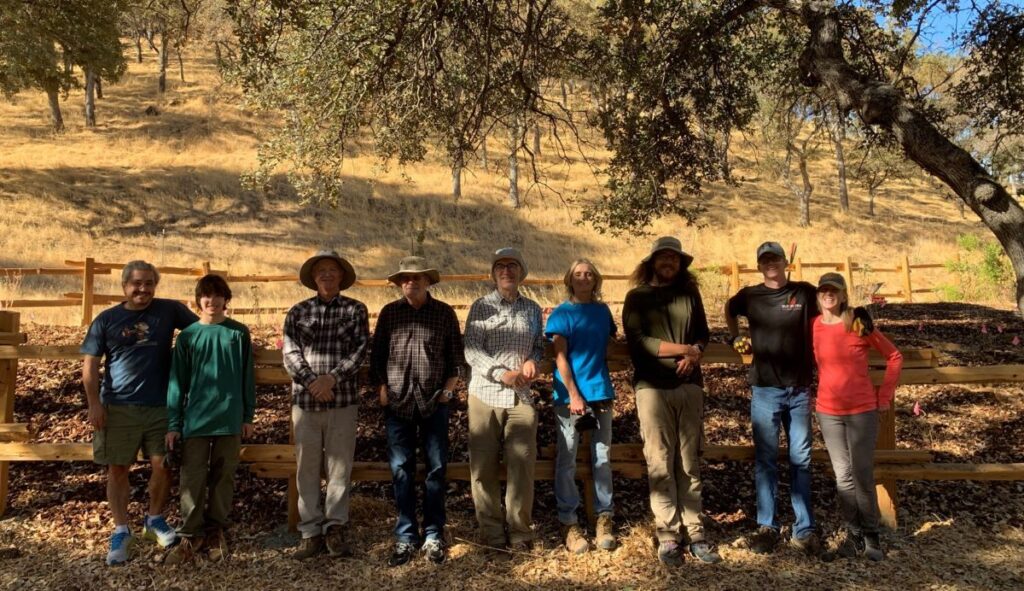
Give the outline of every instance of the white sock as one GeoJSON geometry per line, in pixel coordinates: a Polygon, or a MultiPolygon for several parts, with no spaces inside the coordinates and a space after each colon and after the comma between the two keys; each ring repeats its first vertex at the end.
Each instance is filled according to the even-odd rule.
{"type": "Polygon", "coordinates": [[[152,524],[153,520],[161,516],[159,515],[150,515],[148,513],[145,519],[145,522],[147,526],[152,524]]]}
{"type": "Polygon", "coordinates": [[[120,533],[130,533],[130,531],[127,525],[117,525],[116,524],[114,534],[120,533]]]}

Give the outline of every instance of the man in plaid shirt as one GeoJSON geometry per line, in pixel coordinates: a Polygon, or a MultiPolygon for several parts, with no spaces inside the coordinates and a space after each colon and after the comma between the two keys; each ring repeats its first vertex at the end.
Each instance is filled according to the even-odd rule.
{"type": "MultiPolygon", "coordinates": [[[[509,542],[513,550],[525,550],[533,540],[532,519],[534,472],[536,453],[537,416],[532,403],[530,384],[537,375],[537,365],[544,352],[541,310],[537,303],[519,294],[519,287],[528,272],[520,252],[514,248],[501,248],[492,255],[491,275],[495,282],[495,291],[477,300],[471,307],[465,333],[465,354],[472,371],[469,386],[469,448],[473,498],[482,541],[491,547],[502,548],[506,545],[504,526],[507,522],[509,542]],[[503,454],[507,470],[507,486],[505,500],[507,518],[503,515],[500,496],[499,459],[503,454]]],[[[495,558],[508,558],[509,553],[495,552],[495,558]]]]}
{"type": "Polygon", "coordinates": [[[369,337],[368,316],[365,304],[340,294],[355,282],[356,274],[351,264],[334,251],[322,250],[306,261],[299,273],[301,283],[317,292],[316,296],[293,306],[286,316],[284,327],[284,365],[293,380],[293,399],[292,416],[297,464],[299,527],[303,540],[294,557],[301,560],[317,555],[325,546],[332,557],[352,555],[344,531],[348,518],[351,472],[354,456],[358,407],[358,372],[367,352],[369,337]],[[321,471],[325,467],[327,476],[326,509],[320,505],[321,471]]]}
{"type": "Polygon", "coordinates": [[[374,331],[370,369],[371,383],[378,393],[385,410],[388,450],[398,516],[395,528],[396,545],[388,565],[397,566],[409,562],[422,540],[416,518],[416,454],[418,446],[424,449],[427,468],[423,509],[424,542],[421,548],[427,559],[437,565],[445,560],[443,537],[445,522],[445,479],[449,442],[449,405],[464,362],[463,342],[457,317],[452,307],[431,297],[428,288],[440,280],[438,271],[429,267],[423,257],[409,256],[399,262],[399,271],[389,276],[388,280],[401,288],[402,298],[388,304],[382,309],[374,331]]]}

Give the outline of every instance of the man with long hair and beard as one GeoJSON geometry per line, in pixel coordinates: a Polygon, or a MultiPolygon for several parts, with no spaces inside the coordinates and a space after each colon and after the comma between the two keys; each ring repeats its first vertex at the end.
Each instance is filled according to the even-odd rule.
{"type": "Polygon", "coordinates": [[[626,296],[623,309],[623,324],[634,369],[633,383],[649,478],[650,501],[657,529],[659,561],[672,566],[682,565],[684,554],[681,547],[684,527],[691,556],[707,563],[716,563],[722,559],[706,540],[700,517],[702,512],[700,458],[703,435],[704,392],[700,361],[709,337],[709,330],[697,279],[688,269],[694,258],[682,250],[680,241],[673,237],[660,237],[654,244],[649,255],[640,262],[632,276],[633,288],[626,296]]]}

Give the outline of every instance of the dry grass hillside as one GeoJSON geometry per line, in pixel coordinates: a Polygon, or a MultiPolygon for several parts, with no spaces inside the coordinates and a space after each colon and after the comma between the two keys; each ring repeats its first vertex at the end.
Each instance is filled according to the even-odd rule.
{"type": "MultiPolygon", "coordinates": [[[[521,182],[526,205],[517,212],[506,206],[507,178],[495,167],[497,147],[492,144],[492,169],[471,168],[466,174],[463,199],[455,204],[448,194],[450,179],[447,169],[434,163],[387,169],[369,155],[348,159],[348,195],[336,210],[320,211],[300,205],[283,179],[266,195],[243,189],[238,177],[256,163],[256,147],[268,123],[241,109],[237,90],[222,85],[211,58],[193,55],[185,64],[186,83],[173,79],[165,96],[157,94],[154,60],[132,65],[122,82],[105,85],[105,98],[98,102],[98,128],[85,129],[79,91],[62,103],[68,128],[61,136],[50,132],[44,95],[28,92],[0,105],[0,267],[60,266],[64,260],[89,256],[112,263],[140,257],[165,265],[198,266],[202,260],[233,273],[291,274],[309,252],[322,244],[333,244],[353,260],[362,277],[382,277],[413,247],[419,228],[425,228],[422,251],[446,273],[484,273],[487,253],[500,245],[519,245],[524,251],[534,276],[559,276],[572,258],[587,255],[607,273],[628,273],[649,246],[649,238],[614,238],[575,223],[577,212],[549,190],[521,182]],[[152,104],[160,115],[144,113],[152,104]]],[[[661,220],[649,231],[679,235],[700,264],[752,263],[754,247],[768,238],[799,245],[798,255],[806,261],[838,260],[848,253],[856,260],[892,268],[895,255],[907,252],[913,261],[940,262],[954,258],[957,233],[986,231],[971,215],[963,221],[956,206],[924,178],[883,188],[874,219],[866,216],[866,192],[851,184],[852,214],[839,214],[836,208],[834,163],[827,153],[811,167],[816,186],[810,229],[796,228],[797,201],[780,182],[755,169],[757,145],[737,139],[735,159],[740,186],[711,186],[706,194],[710,210],[701,227],[686,227],[677,220],[661,220]]],[[[542,157],[549,184],[566,196],[595,195],[601,182],[581,160],[571,166],[542,157]]],[[[51,297],[81,288],[74,278],[44,277],[0,278],[0,300],[51,297]]],[[[237,287],[236,306],[285,305],[304,294],[296,283],[237,287]]],[[[75,323],[76,309],[25,309],[25,321],[75,323]]],[[[187,298],[192,280],[167,278],[162,294],[187,298]]],[[[480,286],[448,287],[447,298],[464,301],[477,294],[480,286]]],[[[378,288],[355,294],[373,307],[392,297],[378,288]]],[[[534,295],[551,303],[561,299],[558,290],[538,290],[534,295]]],[[[710,282],[711,300],[725,295],[726,283],[710,282]]],[[[112,278],[97,283],[97,293],[118,291],[112,278]]],[[[622,281],[608,290],[610,299],[621,299],[622,281]]],[[[598,165],[607,154],[591,153],[598,165]]]]}

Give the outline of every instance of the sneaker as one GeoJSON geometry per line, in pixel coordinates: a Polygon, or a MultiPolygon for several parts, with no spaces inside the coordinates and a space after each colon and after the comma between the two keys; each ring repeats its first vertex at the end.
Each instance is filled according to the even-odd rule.
{"type": "Polygon", "coordinates": [[[178,539],[175,530],[169,526],[163,516],[156,516],[151,519],[145,518],[143,523],[142,534],[143,539],[153,541],[163,548],[167,548],[176,544],[178,539]]]}
{"type": "Polygon", "coordinates": [[[193,560],[195,556],[203,546],[203,537],[182,537],[177,545],[169,552],[164,560],[164,564],[170,566],[176,566],[188,563],[193,560]]]}
{"type": "Polygon", "coordinates": [[[595,545],[601,549],[610,551],[616,549],[617,543],[614,534],[614,523],[611,513],[602,513],[598,515],[595,536],[595,545]]]}
{"type": "Polygon", "coordinates": [[[665,541],[659,543],[657,554],[659,561],[668,566],[678,567],[683,565],[684,560],[679,544],[673,541],[665,541]]]}
{"type": "Polygon", "coordinates": [[[716,564],[722,561],[721,556],[717,553],[712,545],[704,541],[700,541],[690,544],[689,549],[690,555],[707,564],[716,564]]]}
{"type": "Polygon", "coordinates": [[[292,558],[299,560],[305,560],[315,556],[323,551],[324,547],[324,543],[323,536],[318,535],[308,538],[303,538],[297,550],[292,554],[292,558]]]}
{"type": "Polygon", "coordinates": [[[874,533],[864,535],[864,543],[865,547],[864,554],[869,560],[877,562],[884,559],[885,555],[880,545],[879,533],[874,533]]]}
{"type": "Polygon", "coordinates": [[[756,554],[769,554],[773,552],[777,546],[779,539],[779,534],[777,530],[769,527],[761,526],[748,540],[748,546],[751,551],[756,554]]]}
{"type": "Polygon", "coordinates": [[[841,534],[841,538],[836,548],[836,553],[839,557],[846,558],[854,558],[865,553],[865,541],[863,536],[853,533],[848,530],[844,530],[841,534]]]}
{"type": "Polygon", "coordinates": [[[563,525],[561,533],[566,549],[573,554],[581,554],[586,553],[589,548],[589,544],[585,536],[583,529],[577,524],[572,524],[568,525],[563,525]]]}
{"type": "Polygon", "coordinates": [[[806,555],[812,557],[819,557],[822,553],[822,547],[817,534],[813,532],[801,538],[791,537],[790,541],[790,545],[798,550],[802,551],[806,555]]]}
{"type": "Polygon", "coordinates": [[[412,558],[416,550],[416,546],[413,544],[405,542],[398,542],[395,546],[395,548],[388,561],[388,566],[395,567],[408,563],[412,558]]]}
{"type": "Polygon", "coordinates": [[[106,559],[106,564],[109,566],[124,564],[129,558],[131,545],[133,544],[134,539],[129,530],[124,532],[116,532],[111,535],[110,542],[110,547],[106,559]]]}
{"type": "Polygon", "coordinates": [[[344,527],[340,525],[333,525],[328,528],[324,538],[327,550],[330,556],[335,557],[348,557],[352,556],[352,550],[346,539],[344,527]]]}
{"type": "Polygon", "coordinates": [[[226,537],[223,530],[218,528],[210,531],[207,536],[205,542],[207,549],[209,559],[213,562],[219,562],[227,558],[228,552],[228,546],[226,541],[226,537]]]}
{"type": "Polygon", "coordinates": [[[435,564],[440,564],[444,562],[446,558],[446,554],[444,545],[440,539],[433,538],[426,540],[421,549],[427,560],[435,564]]]}

